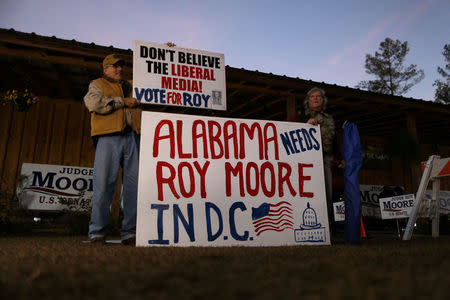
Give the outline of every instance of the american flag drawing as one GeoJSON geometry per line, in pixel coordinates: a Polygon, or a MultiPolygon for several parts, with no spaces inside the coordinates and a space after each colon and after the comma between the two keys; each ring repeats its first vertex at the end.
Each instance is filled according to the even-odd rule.
{"type": "Polygon", "coordinates": [[[255,230],[257,236],[266,231],[276,231],[280,232],[289,229],[293,230],[293,219],[291,206],[290,202],[282,201],[275,204],[264,203],[259,206],[260,207],[252,208],[252,217],[253,223],[255,230]]]}

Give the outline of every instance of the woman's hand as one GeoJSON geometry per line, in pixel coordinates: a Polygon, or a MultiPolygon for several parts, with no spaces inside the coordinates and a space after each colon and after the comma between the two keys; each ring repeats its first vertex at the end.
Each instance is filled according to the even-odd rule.
{"type": "Polygon", "coordinates": [[[318,124],[316,120],[314,118],[310,118],[307,122],[307,124],[314,125],[314,126],[318,124]]]}

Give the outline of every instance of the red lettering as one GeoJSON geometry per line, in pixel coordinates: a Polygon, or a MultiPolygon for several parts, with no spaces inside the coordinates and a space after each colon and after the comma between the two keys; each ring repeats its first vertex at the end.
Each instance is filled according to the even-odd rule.
{"type": "Polygon", "coordinates": [[[310,176],[304,176],[303,171],[304,168],[312,168],[313,166],[313,164],[303,164],[299,163],[298,165],[299,181],[299,191],[300,197],[312,198],[314,195],[314,193],[310,192],[304,192],[304,181],[308,181],[312,179],[311,178],[310,176]]]}
{"type": "Polygon", "coordinates": [[[221,133],[221,128],[219,123],[215,121],[208,121],[209,142],[210,146],[211,154],[211,158],[214,159],[218,159],[222,157],[223,157],[224,152],[223,145],[220,139],[221,133]],[[218,144],[219,152],[216,154],[215,148],[214,144],[218,144]],[[217,130],[217,132],[215,135],[214,132],[214,126],[217,130]]]}
{"type": "MultiPolygon", "coordinates": [[[[245,165],[241,162],[238,162],[234,168],[232,166],[229,162],[225,163],[226,191],[226,196],[231,196],[231,174],[239,181],[240,196],[245,198],[245,191],[251,196],[257,196],[261,188],[265,196],[269,198],[273,197],[277,191],[277,182],[279,198],[284,196],[284,186],[287,185],[290,194],[288,195],[295,197],[297,194],[291,182],[292,168],[288,163],[280,162],[277,164],[278,170],[277,176],[275,173],[275,167],[271,162],[265,161],[259,168],[256,162],[249,162],[245,165]],[[245,175],[245,182],[243,176],[245,175]],[[244,173],[244,168],[245,166],[245,174],[244,173]]],[[[298,164],[299,172],[299,186],[300,196],[310,198],[314,196],[314,193],[304,191],[304,181],[310,180],[311,176],[304,176],[303,172],[303,168],[312,168],[314,164],[298,164]]]]}
{"type": "Polygon", "coordinates": [[[153,144],[153,157],[157,157],[159,154],[159,142],[165,139],[169,139],[170,143],[170,158],[174,158],[175,156],[175,136],[174,132],[173,123],[169,120],[162,120],[157,125],[155,130],[155,134],[153,144]],[[169,133],[166,135],[161,135],[161,130],[163,126],[164,126],[167,125],[169,133]]]}
{"type": "Polygon", "coordinates": [[[185,77],[189,77],[189,67],[184,65],[182,65],[181,68],[181,76],[185,77]]]}
{"type": "Polygon", "coordinates": [[[175,93],[176,97],[175,96],[176,101],[175,104],[183,105],[182,104],[181,100],[182,98],[182,97],[180,93],[175,93]]]}
{"type": "Polygon", "coordinates": [[[192,167],[189,162],[181,162],[178,166],[178,178],[180,190],[181,193],[184,198],[188,198],[192,197],[195,191],[195,183],[194,172],[192,167]],[[184,183],[183,172],[183,168],[184,168],[187,167],[189,175],[187,178],[189,178],[189,183],[190,181],[189,187],[189,191],[186,190],[184,183]]]}
{"type": "Polygon", "coordinates": [[[249,162],[246,167],[246,185],[247,191],[251,196],[255,196],[258,194],[259,190],[259,183],[260,185],[259,178],[259,169],[256,163],[252,162],[249,162]],[[255,178],[255,187],[254,190],[251,186],[251,177],[255,178]],[[251,176],[251,172],[252,168],[254,171],[254,176],[251,176]]]}
{"type": "Polygon", "coordinates": [[[195,78],[195,68],[194,66],[190,66],[189,69],[189,77],[191,78],[195,78]]]}
{"type": "Polygon", "coordinates": [[[201,92],[202,90],[202,83],[201,81],[193,80],[189,80],[181,78],[177,78],[165,77],[163,76],[161,80],[161,85],[163,89],[168,89],[185,91],[194,92],[201,92]]]}
{"type": "Polygon", "coordinates": [[[172,64],[171,67],[171,75],[173,76],[177,76],[178,73],[175,68],[179,66],[175,64],[172,64]]]}
{"type": "Polygon", "coordinates": [[[175,168],[170,164],[166,162],[162,161],[158,161],[157,163],[156,170],[156,175],[158,191],[158,199],[159,201],[163,201],[164,195],[163,188],[163,184],[168,184],[171,191],[174,196],[178,199],[180,198],[180,197],[176,191],[173,181],[175,177],[176,173],[175,168]],[[165,167],[169,170],[170,174],[170,176],[166,178],[163,177],[163,167],[165,167]]]}
{"type": "Polygon", "coordinates": [[[242,162],[238,162],[235,168],[233,168],[229,162],[226,162],[225,165],[226,188],[226,196],[231,196],[231,173],[234,177],[239,175],[239,182],[240,196],[243,197],[245,196],[244,188],[243,181],[244,183],[243,176],[243,169],[242,162]]]}
{"type": "Polygon", "coordinates": [[[263,153],[262,134],[262,130],[259,123],[253,123],[249,129],[248,125],[245,123],[241,123],[239,127],[240,139],[240,159],[244,159],[245,157],[245,133],[247,133],[248,137],[251,139],[253,139],[255,135],[255,130],[257,130],[258,135],[259,155],[259,159],[263,160],[264,156],[263,153]]]}
{"type": "Polygon", "coordinates": [[[214,69],[205,69],[198,67],[172,64],[171,67],[171,75],[174,76],[184,77],[189,78],[205,80],[216,81],[214,74],[214,69]]]}
{"type": "Polygon", "coordinates": [[[264,127],[264,144],[265,160],[268,160],[268,153],[269,143],[274,142],[273,146],[275,154],[275,160],[279,160],[278,144],[278,140],[277,138],[278,136],[275,124],[271,123],[267,123],[264,127]],[[270,128],[273,135],[270,137],[267,135],[270,128]]]}
{"type": "Polygon", "coordinates": [[[211,80],[211,77],[208,69],[205,69],[204,72],[204,78],[202,79],[207,80],[211,80]]]}
{"type": "Polygon", "coordinates": [[[200,176],[200,182],[201,194],[201,198],[206,198],[207,194],[206,195],[205,181],[206,173],[210,163],[209,161],[206,161],[203,167],[204,168],[201,168],[199,163],[198,162],[194,162],[194,166],[199,174],[200,176]]]}
{"type": "Polygon", "coordinates": [[[177,120],[177,135],[176,133],[177,139],[177,143],[178,157],[181,158],[191,158],[193,154],[189,154],[183,153],[182,130],[183,124],[182,120],[177,120]]]}
{"type": "Polygon", "coordinates": [[[172,89],[172,81],[170,77],[168,77],[162,76],[161,79],[161,85],[162,89],[172,89]]]}
{"type": "Polygon", "coordinates": [[[167,95],[167,99],[169,104],[172,103],[178,105],[178,104],[181,105],[181,99],[182,97],[180,93],[176,92],[168,92],[167,95]]]}
{"type": "Polygon", "coordinates": [[[202,140],[201,145],[203,145],[203,156],[204,158],[208,158],[208,152],[206,130],[206,126],[203,120],[195,120],[193,123],[192,130],[192,134],[193,158],[198,158],[197,148],[198,146],[198,141],[201,137],[202,140]],[[197,134],[197,129],[200,125],[201,132],[197,134]]]}
{"type": "Polygon", "coordinates": [[[266,162],[261,165],[261,170],[260,174],[261,178],[261,187],[263,192],[266,197],[273,197],[275,193],[275,184],[276,186],[275,178],[275,174],[273,166],[270,162],[266,162]],[[267,188],[266,177],[266,170],[270,171],[269,172],[270,184],[270,189],[267,188]]]}
{"type": "Polygon", "coordinates": [[[233,121],[226,121],[223,127],[224,127],[223,131],[224,137],[225,157],[227,159],[229,159],[229,152],[230,154],[229,145],[229,141],[231,138],[233,142],[234,158],[237,159],[239,158],[238,146],[237,131],[237,127],[235,122],[233,121]]]}
{"type": "Polygon", "coordinates": [[[290,192],[292,196],[296,196],[296,193],[292,185],[291,186],[290,178],[292,171],[291,167],[288,163],[278,162],[278,171],[279,193],[279,197],[283,197],[284,196],[284,192],[283,188],[284,182],[286,182],[288,186],[290,192]],[[285,175],[283,175],[283,168],[287,171],[285,175]]]}
{"type": "Polygon", "coordinates": [[[200,92],[199,89],[198,85],[198,81],[193,80],[192,83],[191,89],[190,90],[194,92],[200,92]]]}
{"type": "Polygon", "coordinates": [[[198,67],[195,68],[195,73],[194,73],[196,77],[194,78],[200,79],[204,79],[203,74],[203,69],[198,67]]]}
{"type": "Polygon", "coordinates": [[[172,101],[172,104],[175,100],[174,99],[174,93],[172,92],[168,92],[167,95],[167,102],[169,105],[172,101]]]}

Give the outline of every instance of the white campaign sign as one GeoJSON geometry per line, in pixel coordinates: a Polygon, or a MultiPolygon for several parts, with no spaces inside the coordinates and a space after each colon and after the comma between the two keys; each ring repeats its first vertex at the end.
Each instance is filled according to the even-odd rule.
{"type": "MultiPolygon", "coordinates": [[[[440,193],[439,202],[440,214],[450,214],[450,191],[441,190],[440,193]]],[[[432,191],[430,190],[426,190],[424,196],[426,200],[432,199],[432,191]]]]}
{"type": "Polygon", "coordinates": [[[370,217],[381,218],[379,202],[379,196],[383,189],[383,185],[360,185],[360,189],[362,209],[362,216],[370,217]]]}
{"type": "Polygon", "coordinates": [[[139,176],[137,228],[137,246],[265,246],[330,244],[324,182],[320,128],[300,123],[216,118],[189,115],[143,112],[139,176]]]}
{"type": "Polygon", "coordinates": [[[140,41],[134,41],[133,64],[133,97],[137,98],[141,103],[147,104],[168,105],[219,110],[226,110],[226,82],[224,54],[169,46],[162,44],[140,41]]]}
{"type": "Polygon", "coordinates": [[[415,199],[413,193],[408,195],[403,195],[391,197],[383,198],[379,199],[381,215],[382,219],[390,219],[407,218],[410,214],[414,204],[415,199]]]}
{"type": "Polygon", "coordinates": [[[341,221],[345,221],[345,203],[344,201],[340,201],[338,202],[333,202],[334,216],[334,218],[336,222],[341,221]]]}
{"type": "Polygon", "coordinates": [[[58,211],[62,210],[83,211],[89,210],[92,205],[92,201],[93,189],[92,185],[93,169],[89,168],[57,165],[39,164],[23,163],[21,173],[21,181],[17,189],[17,195],[20,201],[21,207],[31,210],[45,210],[58,211]]]}

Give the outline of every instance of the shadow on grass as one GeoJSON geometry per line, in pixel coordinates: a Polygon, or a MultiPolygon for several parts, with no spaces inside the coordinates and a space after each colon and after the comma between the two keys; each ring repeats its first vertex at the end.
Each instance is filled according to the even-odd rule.
{"type": "Polygon", "coordinates": [[[156,299],[189,299],[206,298],[223,299],[258,298],[266,299],[331,298],[335,299],[351,297],[376,299],[381,297],[414,299],[427,296],[436,299],[450,299],[450,262],[447,257],[450,252],[450,237],[446,236],[435,239],[428,236],[414,236],[412,241],[401,241],[392,234],[376,234],[358,246],[350,246],[340,243],[330,246],[322,246],[203,248],[160,248],[156,247],[140,248],[118,245],[95,246],[82,243],[86,236],[41,235],[10,236],[0,237],[0,298],[5,299],[60,299],[116,299],[123,298],[142,299],[152,297],[156,299]]]}

